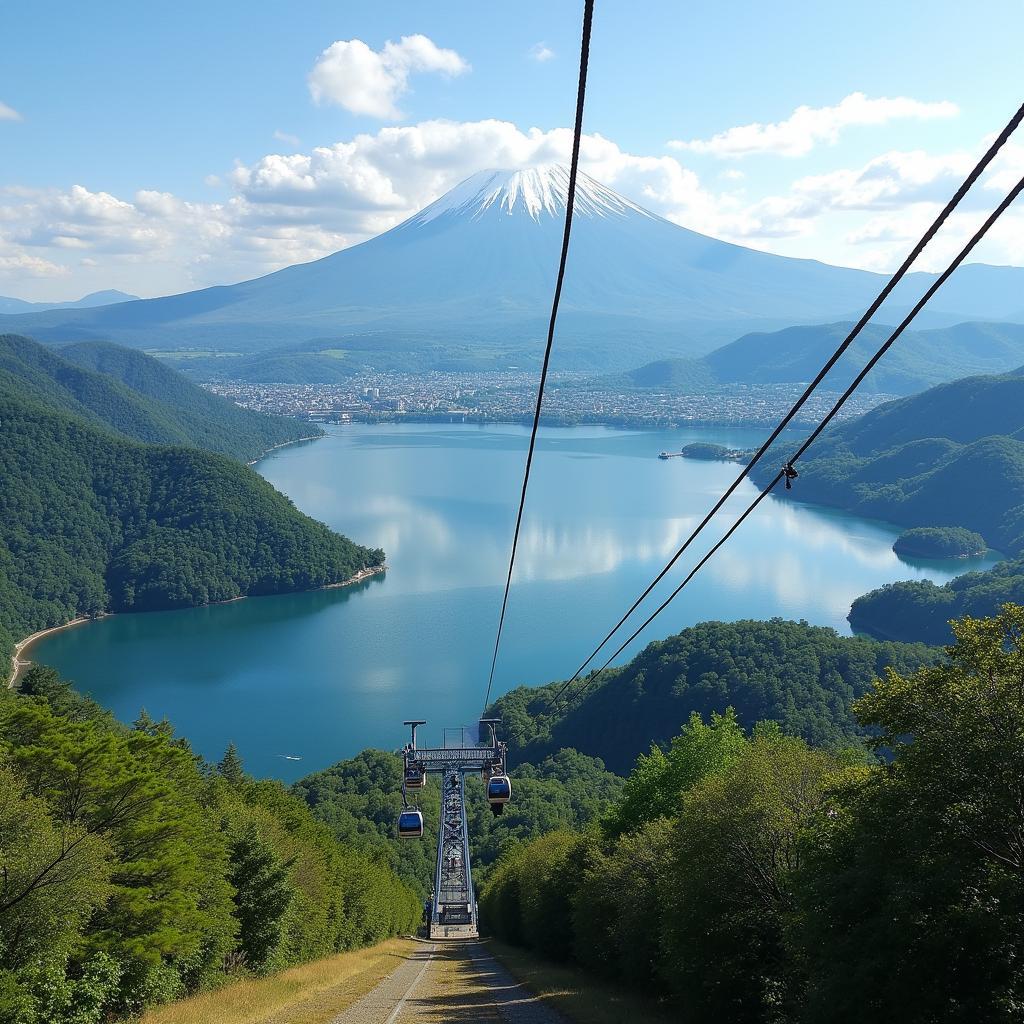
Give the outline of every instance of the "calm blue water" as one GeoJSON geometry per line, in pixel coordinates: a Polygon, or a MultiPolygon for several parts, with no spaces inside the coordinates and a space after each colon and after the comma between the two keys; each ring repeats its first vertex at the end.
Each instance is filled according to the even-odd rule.
{"type": "MultiPolygon", "coordinates": [[[[357,588],[255,599],[188,611],[117,616],[53,635],[32,649],[33,660],[55,666],[127,722],[144,706],[154,717],[168,716],[201,753],[214,759],[234,740],[252,773],[294,779],[371,746],[394,748],[404,742],[403,718],[428,719],[424,740],[438,739],[440,727],[474,722],[481,709],[529,433],[515,426],[355,425],[331,429],[328,438],[274,452],[257,469],[304,511],[363,543],[387,550],[389,572],[357,588]]],[[[745,430],[630,432],[591,427],[544,430],[535,463],[494,692],[566,677],[646,585],[738,471],[733,464],[656,459],[657,453],[697,439],[750,447],[760,434],[745,430]]],[[[926,577],[940,582],[991,560],[907,566],[890,549],[898,530],[885,524],[769,498],[637,644],[703,619],[784,616],[850,631],[845,619],[853,597],[888,581],[926,577]]],[[[663,597],[707,548],[702,547],[666,579],[663,597]]],[[[740,510],[755,492],[750,485],[733,496],[740,510]]]]}

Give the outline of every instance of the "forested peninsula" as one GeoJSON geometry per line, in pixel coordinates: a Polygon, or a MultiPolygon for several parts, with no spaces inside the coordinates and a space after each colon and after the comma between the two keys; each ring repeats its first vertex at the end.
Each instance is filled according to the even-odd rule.
{"type": "MultiPolygon", "coordinates": [[[[296,439],[304,426],[271,418],[269,429],[255,413],[236,420],[232,404],[202,391],[162,366],[151,368],[148,387],[172,374],[164,400],[157,401],[104,374],[84,369],[25,339],[0,338],[0,625],[0,670],[6,675],[14,643],[24,635],[106,611],[142,611],[191,606],[248,596],[306,589],[343,582],[363,570],[383,565],[384,552],[362,547],[299,512],[289,500],[239,460],[280,437],[296,439]],[[182,433],[189,445],[141,443],[182,433]],[[262,427],[254,437],[245,432],[250,416],[262,427]],[[235,458],[197,446],[218,444],[235,458]]],[[[124,377],[140,371],[156,360],[131,352],[120,363],[124,377]]],[[[112,360],[108,347],[89,351],[112,360]]]]}

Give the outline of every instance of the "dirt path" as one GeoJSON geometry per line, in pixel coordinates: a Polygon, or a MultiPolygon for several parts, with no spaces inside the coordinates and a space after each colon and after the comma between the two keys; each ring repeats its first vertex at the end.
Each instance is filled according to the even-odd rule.
{"type": "Polygon", "coordinates": [[[419,949],[365,997],[335,1018],[332,1024],[564,1024],[564,1019],[542,1004],[538,997],[514,980],[481,943],[469,941],[454,943],[422,943],[419,949]]]}

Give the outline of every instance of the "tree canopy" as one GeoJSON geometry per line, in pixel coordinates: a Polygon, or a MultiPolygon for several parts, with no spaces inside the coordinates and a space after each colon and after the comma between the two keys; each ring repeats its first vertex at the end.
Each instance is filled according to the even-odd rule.
{"type": "Polygon", "coordinates": [[[744,731],[730,712],[711,721],[695,716],[667,748],[641,757],[600,832],[564,831],[507,850],[495,865],[481,899],[483,923],[502,938],[660,994],[667,1007],[686,1020],[820,1024],[895,1019],[922,1024],[1017,1020],[1024,997],[1024,608],[1009,604],[993,618],[958,620],[948,659],[907,671],[891,667],[854,703],[854,712],[878,755],[872,762],[860,749],[821,749],[764,722],[744,731]],[[534,912],[539,899],[560,910],[545,917],[534,912]]]}
{"type": "Polygon", "coordinates": [[[262,973],[368,943],[415,927],[422,911],[418,897],[378,860],[338,838],[278,782],[257,782],[245,775],[237,751],[215,767],[202,762],[168,724],[142,715],[133,729],[121,726],[94,703],[74,693],[49,670],[31,669],[22,694],[7,692],[0,700],[0,1008],[0,1019],[17,1024],[96,1024],[216,984],[241,972],[262,973]]]}

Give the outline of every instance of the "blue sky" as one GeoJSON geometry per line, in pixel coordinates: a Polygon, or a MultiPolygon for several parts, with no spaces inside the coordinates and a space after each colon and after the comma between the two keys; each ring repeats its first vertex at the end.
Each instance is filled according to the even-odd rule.
{"type": "MultiPolygon", "coordinates": [[[[41,0],[0,12],[5,58],[0,68],[0,294],[56,300],[108,286],[148,295],[243,279],[350,245],[392,225],[468,175],[485,167],[564,159],[575,92],[581,7],[570,0],[508,4],[395,2],[211,3],[85,5],[41,0]]],[[[889,268],[1024,96],[1019,75],[1020,3],[956,4],[684,3],[597,0],[586,122],[585,170],[631,198],[686,226],[762,249],[877,269],[889,268]]],[[[1024,144],[1012,147],[969,209],[926,256],[930,267],[940,262],[1024,167],[1024,144]]],[[[1011,219],[979,257],[991,262],[1024,262],[1021,221],[1011,219]]]]}

